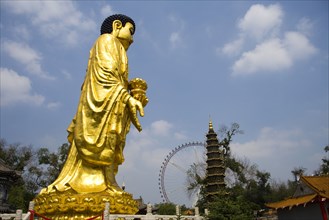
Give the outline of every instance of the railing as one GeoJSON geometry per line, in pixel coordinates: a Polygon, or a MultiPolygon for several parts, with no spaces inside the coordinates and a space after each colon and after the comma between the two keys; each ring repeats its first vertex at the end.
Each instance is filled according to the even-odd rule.
{"type": "MultiPolygon", "coordinates": [[[[195,214],[194,216],[186,215],[181,215],[180,207],[178,205],[176,208],[176,215],[153,215],[152,212],[152,205],[150,204],[147,205],[147,214],[145,215],[136,215],[114,214],[110,214],[109,212],[110,208],[110,204],[109,203],[105,203],[105,209],[102,216],[102,220],[132,220],[136,219],[145,220],[204,220],[205,218],[199,215],[199,211],[198,207],[195,207],[195,214]]],[[[33,220],[35,216],[39,216],[40,219],[48,219],[34,212],[34,202],[30,202],[29,206],[29,210],[26,214],[22,213],[22,210],[18,210],[17,209],[16,214],[0,214],[0,219],[3,220],[33,220]]]]}
{"type": "Polygon", "coordinates": [[[29,220],[30,218],[31,213],[29,212],[24,214],[23,212],[22,214],[22,210],[17,210],[16,213],[10,214],[0,214],[0,219],[3,220],[29,220]]]}

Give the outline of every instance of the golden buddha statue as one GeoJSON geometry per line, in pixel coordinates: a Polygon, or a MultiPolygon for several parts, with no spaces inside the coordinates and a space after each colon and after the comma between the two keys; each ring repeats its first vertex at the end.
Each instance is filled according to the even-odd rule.
{"type": "Polygon", "coordinates": [[[128,60],[126,52],[133,41],[133,35],[135,31],[135,23],[130,17],[120,14],[116,14],[105,19],[101,27],[101,34],[90,51],[88,66],[84,82],[81,89],[81,94],[76,114],[68,129],[68,139],[70,146],[68,157],[58,178],[50,185],[42,190],[35,199],[35,211],[52,219],[81,219],[93,217],[102,212],[105,206],[105,202],[110,202],[110,213],[134,214],[138,211],[137,204],[130,194],[122,190],[118,185],[115,178],[118,171],[118,166],[124,162],[123,150],[125,145],[126,136],[129,131],[131,121],[140,132],[142,128],[137,115],[138,110],[141,116],[145,116],[143,108],[148,102],[145,92],[147,88],[146,82],[138,78],[128,82],[128,60]]]}

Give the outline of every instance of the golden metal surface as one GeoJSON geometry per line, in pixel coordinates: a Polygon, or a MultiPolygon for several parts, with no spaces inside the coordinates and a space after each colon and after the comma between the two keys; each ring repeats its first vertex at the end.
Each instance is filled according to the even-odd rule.
{"type": "Polygon", "coordinates": [[[100,192],[102,193],[75,194],[77,193],[57,193],[50,195],[46,194],[42,194],[38,196],[35,200],[35,211],[39,214],[51,219],[85,219],[94,217],[101,216],[104,210],[105,204],[107,201],[111,204],[110,208],[112,213],[131,214],[135,214],[138,210],[136,207],[136,202],[129,193],[124,192],[118,193],[100,192]]]}
{"type": "Polygon", "coordinates": [[[143,108],[148,102],[146,95],[147,83],[139,77],[128,82],[128,60],[126,52],[133,41],[134,25],[129,22],[122,26],[121,20],[115,20],[112,24],[113,31],[109,33],[103,33],[96,41],[90,52],[87,71],[81,91],[77,112],[68,129],[68,139],[70,146],[68,157],[58,178],[50,185],[42,190],[35,199],[35,211],[53,219],[81,219],[98,215],[105,208],[105,202],[110,201],[110,213],[134,214],[138,211],[137,202],[133,200],[132,195],[122,190],[118,185],[115,178],[118,171],[118,166],[124,162],[123,151],[127,134],[130,128],[131,121],[140,132],[141,128],[137,115],[138,110],[141,116],[145,114],[143,108]]]}

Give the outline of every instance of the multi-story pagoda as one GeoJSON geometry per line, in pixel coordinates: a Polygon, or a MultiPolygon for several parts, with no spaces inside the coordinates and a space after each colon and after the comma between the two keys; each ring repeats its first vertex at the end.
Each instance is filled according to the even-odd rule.
{"type": "Polygon", "coordinates": [[[206,136],[207,138],[206,143],[206,147],[207,153],[206,151],[207,159],[206,163],[207,165],[206,172],[205,185],[206,201],[211,202],[215,196],[223,195],[225,191],[225,184],[224,180],[225,176],[225,168],[224,153],[222,148],[218,140],[217,135],[214,131],[213,126],[211,120],[209,123],[209,130],[206,136]]]}

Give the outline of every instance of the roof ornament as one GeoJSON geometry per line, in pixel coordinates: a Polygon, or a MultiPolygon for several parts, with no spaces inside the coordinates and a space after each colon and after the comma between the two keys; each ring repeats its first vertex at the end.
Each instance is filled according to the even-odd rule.
{"type": "Polygon", "coordinates": [[[210,114],[209,116],[209,130],[213,130],[213,126],[210,114]]]}

